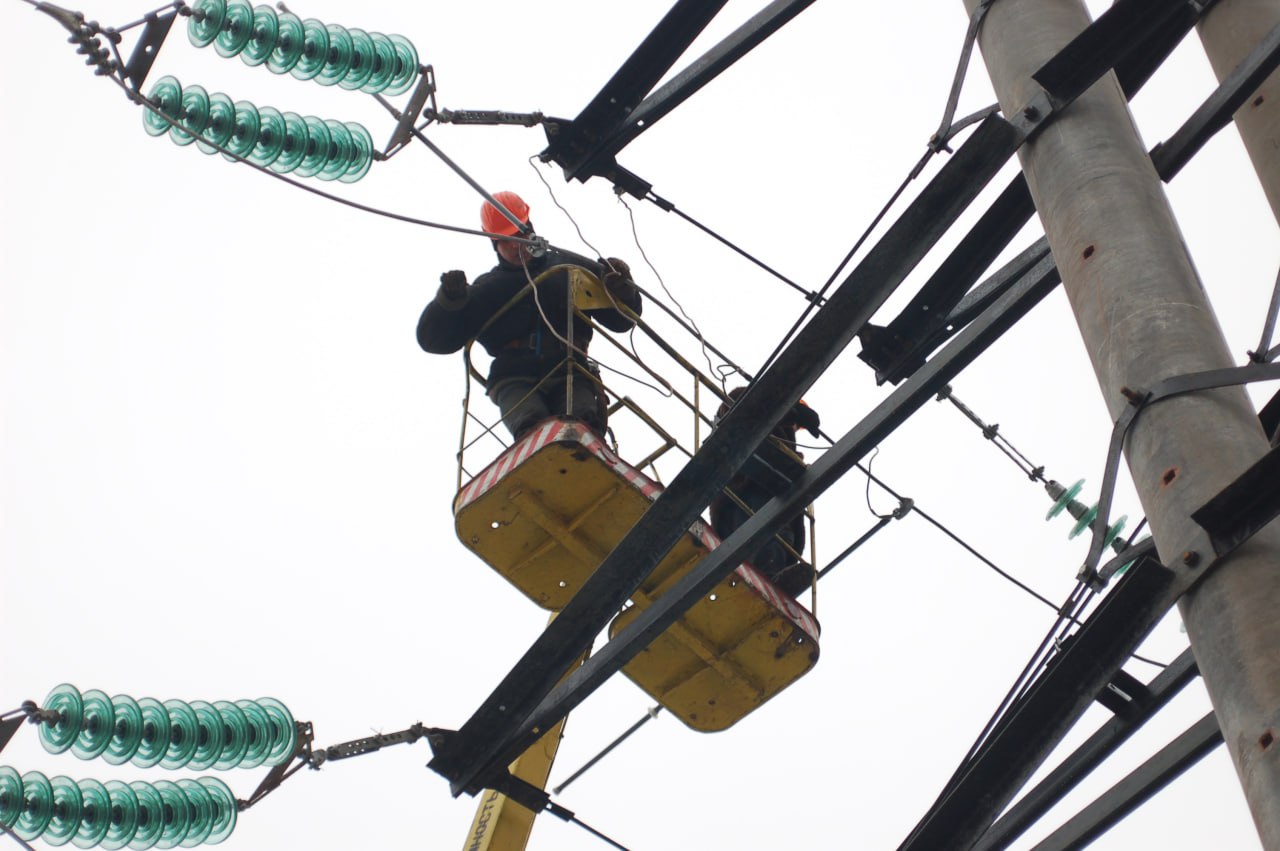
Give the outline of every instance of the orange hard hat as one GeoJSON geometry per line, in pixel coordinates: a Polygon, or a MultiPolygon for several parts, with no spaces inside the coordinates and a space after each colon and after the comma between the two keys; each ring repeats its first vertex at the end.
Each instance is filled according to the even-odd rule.
{"type": "MultiPolygon", "coordinates": [[[[481,220],[482,228],[485,232],[508,236],[516,235],[520,229],[510,221],[492,204],[487,201],[481,207],[481,220]]],[[[529,206],[519,195],[510,191],[501,191],[494,193],[494,198],[524,224],[528,224],[529,218],[529,206]]]]}

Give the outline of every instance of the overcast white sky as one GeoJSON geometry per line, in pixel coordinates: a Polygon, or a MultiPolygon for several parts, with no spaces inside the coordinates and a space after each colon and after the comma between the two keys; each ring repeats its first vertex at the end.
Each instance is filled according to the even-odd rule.
{"type": "MultiPolygon", "coordinates": [[[[0,626],[0,710],[42,698],[59,682],[141,697],[217,700],[276,696],[314,726],[319,747],[413,725],[459,727],[540,632],[546,616],[456,542],[451,515],[463,383],[461,360],[422,354],[412,328],[446,268],[483,272],[493,261],[486,241],[363,214],[142,131],[139,109],[84,67],[54,22],[18,0],[5,0],[0,203],[0,626]]],[[[1052,612],[993,573],[916,516],[892,524],[821,584],[822,659],[812,673],[728,732],[701,736],[662,716],[556,799],[590,824],[633,849],[895,848],[924,813],[1052,621],[1052,612]]],[[[821,1],[622,153],[620,161],[680,207],[809,287],[819,286],[921,154],[940,117],[967,22],[961,2],[842,3],[821,1]]],[[[487,188],[521,191],[541,232],[565,248],[628,258],[642,286],[659,290],[656,272],[713,343],[752,370],[804,308],[804,299],[671,215],[630,199],[645,266],[627,212],[604,183],[565,185],[559,171],[527,163],[545,144],[541,129],[440,127],[428,135],[487,188]],[[583,229],[585,247],[537,174],[583,229]]],[[[417,3],[315,1],[291,7],[303,17],[408,36],[437,74],[440,106],[576,115],[663,14],[666,2],[417,3]]],[[[931,404],[882,446],[874,471],[1009,572],[1055,601],[1067,594],[1088,543],[1067,540],[1068,521],[1043,522],[1050,501],[949,406],[931,404]]],[[[476,802],[452,798],[421,743],[302,773],[242,816],[227,848],[461,848],[476,802]]],[[[1056,293],[953,384],[957,395],[1054,477],[1096,498],[1110,426],[1064,297],[1056,293]]],[[[1256,345],[1280,254],[1276,227],[1233,131],[1228,129],[1168,189],[1188,243],[1237,358],[1256,345]]],[[[1227,755],[1220,749],[1095,846],[1253,849],[1258,843],[1227,755]]],[[[370,97],[275,76],[195,47],[175,28],[151,72],[280,109],[364,123],[382,146],[394,124],[370,97]]],[[[416,145],[350,186],[311,183],[373,207],[472,228],[479,198],[424,147],[416,145]]],[[[1193,36],[1134,104],[1147,146],[1167,137],[1215,85],[1193,36]]],[[[551,783],[558,783],[642,715],[652,702],[620,677],[573,713],[551,783]]],[[[829,433],[840,437],[885,394],[851,348],[807,396],[829,433]]],[[[1208,710],[1197,684],[1031,839],[1054,826],[1208,710]]],[[[862,476],[852,475],[817,503],[819,560],[825,562],[872,525],[862,476]]],[[[0,756],[0,764],[75,777],[169,777],[46,754],[26,727],[0,756]]],[[[576,827],[541,817],[530,849],[604,848],[576,827]]],[[[1160,626],[1142,652],[1168,662],[1187,646],[1175,615],[1160,626]]],[[[691,58],[764,5],[731,0],[691,58]]],[[[147,5],[100,0],[85,15],[117,26],[141,17],[147,5]]],[[[960,113],[994,100],[976,57],[960,113]]],[[[931,256],[879,319],[891,317],[939,261],[931,256]]],[[[244,798],[266,771],[220,774],[244,798]]],[[[623,456],[648,452],[644,439],[619,422],[623,456]]],[[[1134,522],[1142,513],[1126,483],[1115,503],[1134,522]]],[[[1071,738],[1077,743],[1107,717],[1096,708],[1071,738]]],[[[869,498],[884,513],[895,501],[874,487],[869,498]]],[[[1127,669],[1146,681],[1157,669],[1134,662],[1127,669]]],[[[647,389],[621,381],[619,389],[641,400],[647,389]]],[[[1031,225],[1015,250],[1041,235],[1031,225]]]]}

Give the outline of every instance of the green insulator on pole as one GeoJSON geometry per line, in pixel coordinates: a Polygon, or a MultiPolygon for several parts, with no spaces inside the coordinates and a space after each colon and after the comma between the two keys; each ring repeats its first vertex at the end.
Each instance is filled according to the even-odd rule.
{"type": "Polygon", "coordinates": [[[300,58],[289,72],[298,80],[312,80],[323,71],[328,57],[330,43],[328,30],[324,23],[312,18],[301,21],[303,45],[300,58]]]}
{"type": "Polygon", "coordinates": [[[188,801],[191,816],[187,834],[179,845],[185,849],[203,844],[212,833],[215,822],[215,807],[212,797],[206,788],[194,780],[187,778],[176,781],[178,786],[188,801]]]}
{"type": "Polygon", "coordinates": [[[234,162],[233,155],[248,159],[258,142],[261,126],[261,119],[257,107],[249,101],[241,100],[234,104],[233,131],[223,147],[227,150],[223,157],[234,162]]]}
{"type": "Polygon", "coordinates": [[[1045,517],[1046,521],[1052,519],[1062,512],[1069,504],[1081,491],[1085,482],[1085,479],[1080,479],[1073,485],[1061,493],[1057,498],[1054,505],[1047,513],[1045,517]]]}
{"type": "Polygon", "coordinates": [[[186,702],[176,699],[171,699],[164,702],[164,706],[169,718],[170,735],[167,750],[159,765],[167,769],[174,770],[187,766],[191,761],[199,744],[199,728],[194,710],[186,702]]]}
{"type": "Polygon", "coordinates": [[[58,713],[58,721],[51,723],[43,722],[40,726],[40,741],[46,751],[54,754],[64,752],[73,746],[79,734],[83,709],[81,694],[75,686],[68,684],[61,684],[53,689],[45,699],[44,708],[58,713]]]}
{"type": "Polygon", "coordinates": [[[265,762],[267,765],[274,766],[287,762],[293,756],[297,740],[297,730],[292,715],[284,704],[274,698],[264,697],[254,701],[267,713],[272,725],[272,744],[270,752],[265,762]]]}
{"type": "Polygon", "coordinates": [[[223,736],[222,749],[218,759],[213,766],[216,770],[227,770],[241,765],[247,753],[250,733],[249,723],[245,712],[233,703],[226,701],[216,701],[212,704],[220,717],[223,728],[223,736]]]}
{"type": "Polygon", "coordinates": [[[175,782],[161,780],[153,784],[162,801],[162,829],[154,847],[164,849],[176,848],[187,836],[192,815],[188,798],[175,782]]]}
{"type": "Polygon", "coordinates": [[[258,108],[260,125],[257,142],[248,156],[248,160],[258,166],[269,166],[280,155],[285,143],[285,121],[280,111],[270,106],[258,108]]]}
{"type": "Polygon", "coordinates": [[[246,0],[227,0],[224,24],[214,40],[215,51],[224,58],[231,58],[241,54],[253,37],[255,17],[254,10],[246,0]]]}
{"type": "Polygon", "coordinates": [[[51,817],[40,838],[45,843],[56,847],[64,845],[72,840],[79,828],[83,804],[83,796],[77,783],[69,778],[61,775],[50,779],[53,800],[51,817]]]}
{"type": "Polygon", "coordinates": [[[224,737],[224,728],[220,714],[209,702],[196,700],[188,703],[195,714],[197,729],[197,747],[186,767],[193,771],[203,771],[212,767],[218,760],[223,749],[224,737]]]}
{"type": "Polygon", "coordinates": [[[304,43],[303,21],[289,12],[281,12],[278,16],[278,22],[276,42],[267,60],[267,67],[272,73],[281,74],[291,71],[303,55],[304,43]]]}
{"type": "Polygon", "coordinates": [[[226,0],[196,0],[192,5],[187,28],[189,40],[195,47],[205,47],[214,42],[224,25],[227,9],[226,0]]]}
{"type": "Polygon", "coordinates": [[[21,813],[12,830],[19,838],[29,841],[37,838],[45,832],[52,818],[53,810],[53,791],[49,779],[39,771],[28,771],[21,776],[23,801],[21,813]]]}
{"type": "Polygon", "coordinates": [[[136,795],[139,803],[139,813],[138,826],[130,845],[131,851],[144,851],[153,847],[159,842],[164,826],[164,801],[155,786],[144,781],[133,781],[129,785],[136,795]]]}
{"type": "Polygon", "coordinates": [[[253,8],[253,17],[250,37],[239,54],[241,59],[246,65],[253,67],[266,63],[275,48],[280,27],[278,15],[270,5],[261,4],[253,8]]]}
{"type": "Polygon", "coordinates": [[[345,173],[338,178],[340,182],[351,183],[359,180],[367,174],[371,165],[374,151],[372,138],[368,131],[360,124],[353,122],[346,122],[345,126],[350,131],[354,148],[351,160],[345,173]]]}
{"type": "Polygon", "coordinates": [[[396,66],[389,83],[383,93],[389,96],[395,96],[403,93],[409,89],[417,78],[419,71],[419,65],[418,54],[413,44],[403,36],[392,34],[387,37],[392,41],[396,51],[396,66]]]}
{"type": "Polygon", "coordinates": [[[72,749],[74,755],[83,760],[89,760],[101,755],[110,744],[114,731],[114,708],[110,697],[103,692],[95,689],[82,693],[82,716],[80,730],[72,749]]]}
{"type": "Polygon", "coordinates": [[[171,721],[168,711],[157,699],[145,697],[138,700],[138,706],[142,716],[142,732],[141,741],[138,748],[131,758],[132,765],[142,768],[153,767],[161,762],[167,753],[171,738],[171,721]]]}
{"type": "Polygon", "coordinates": [[[302,161],[305,156],[308,142],[307,126],[301,115],[293,112],[282,113],[284,124],[284,141],[279,154],[268,166],[274,172],[284,174],[292,172],[302,161]]]}
{"type": "Polygon", "coordinates": [[[184,88],[182,95],[182,106],[180,118],[169,130],[170,140],[180,146],[190,145],[195,139],[195,135],[203,132],[209,121],[210,101],[207,91],[200,85],[191,85],[184,88]]]}
{"type": "Polygon", "coordinates": [[[104,784],[94,779],[82,779],[77,782],[83,801],[79,826],[72,842],[77,848],[91,848],[102,842],[111,826],[111,803],[110,796],[104,784]]]}
{"type": "Polygon", "coordinates": [[[8,766],[0,766],[0,825],[10,829],[15,825],[23,810],[24,801],[23,796],[23,786],[21,776],[16,770],[8,766]]]}
{"type": "Polygon", "coordinates": [[[345,28],[335,24],[328,24],[326,28],[328,32],[329,46],[324,65],[320,73],[313,79],[322,86],[332,86],[344,79],[352,64],[354,53],[354,46],[351,35],[345,28]]]}
{"type": "Polygon", "coordinates": [[[316,176],[324,167],[328,159],[331,143],[331,134],[325,121],[313,116],[307,116],[304,120],[307,130],[307,143],[304,157],[295,170],[295,174],[300,177],[309,177],[316,176]]]}
{"type": "Polygon", "coordinates": [[[144,128],[149,135],[160,136],[167,132],[181,113],[182,99],[182,88],[180,83],[174,76],[166,75],[155,82],[147,98],[165,115],[161,115],[149,108],[144,107],[143,114],[144,128]]]}
{"type": "Polygon", "coordinates": [[[209,119],[202,134],[203,139],[197,139],[197,147],[202,153],[213,154],[218,152],[217,146],[225,148],[236,128],[235,117],[235,106],[230,97],[220,92],[209,96],[209,119]]]}
{"type": "Polygon", "coordinates": [[[209,794],[214,806],[214,815],[212,829],[205,844],[218,844],[225,840],[234,830],[238,814],[238,804],[228,785],[216,777],[201,777],[196,780],[209,794]]]}
{"type": "Polygon", "coordinates": [[[110,816],[108,829],[99,846],[110,851],[116,851],[130,844],[138,831],[141,814],[141,807],[139,797],[129,784],[119,780],[110,780],[105,783],[110,803],[110,816]]]}
{"type": "Polygon", "coordinates": [[[138,703],[130,696],[121,694],[111,698],[113,709],[112,735],[107,747],[102,754],[103,760],[112,765],[120,765],[132,759],[141,747],[144,731],[144,723],[142,711],[138,703]]]}
{"type": "Polygon", "coordinates": [[[348,33],[352,40],[352,61],[345,75],[337,82],[340,87],[347,90],[361,90],[373,74],[377,55],[375,43],[368,33],[362,29],[350,28],[348,33]]]}

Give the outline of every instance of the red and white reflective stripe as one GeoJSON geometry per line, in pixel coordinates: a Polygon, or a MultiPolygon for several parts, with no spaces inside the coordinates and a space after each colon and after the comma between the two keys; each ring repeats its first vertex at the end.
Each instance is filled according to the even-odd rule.
{"type": "Polygon", "coordinates": [[[455,501],[455,512],[461,509],[489,490],[520,464],[540,449],[557,440],[561,432],[570,429],[571,425],[552,418],[540,425],[513,447],[508,450],[464,487],[455,501]]]}
{"type": "MultiPolygon", "coordinates": [[[[736,573],[757,593],[777,609],[781,610],[791,621],[802,629],[816,641],[820,634],[820,627],[808,609],[789,596],[783,593],[766,577],[746,562],[736,567],[736,573]]],[[[720,539],[703,523],[699,521],[690,531],[694,534],[710,549],[714,549],[720,545],[720,539]]]]}

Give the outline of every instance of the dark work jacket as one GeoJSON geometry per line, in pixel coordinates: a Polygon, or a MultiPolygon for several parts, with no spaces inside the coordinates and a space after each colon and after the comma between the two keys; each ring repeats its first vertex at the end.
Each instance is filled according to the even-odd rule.
{"type": "MultiPolygon", "coordinates": [[[[558,272],[539,284],[535,303],[524,269],[500,259],[498,265],[475,280],[462,299],[450,302],[440,292],[426,307],[418,323],[417,338],[421,348],[430,353],[446,354],[459,351],[474,337],[493,358],[488,377],[489,384],[510,376],[539,376],[564,358],[564,346],[556,337],[567,337],[568,275],[558,272]],[[523,290],[522,297],[486,328],[485,324],[523,290]],[[543,315],[553,331],[548,330],[543,315]]],[[[601,277],[608,270],[601,264],[574,253],[552,248],[542,257],[529,260],[529,276],[535,278],[547,268],[567,264],[580,266],[601,277]]],[[[586,311],[591,318],[609,330],[621,332],[631,329],[633,322],[618,310],[609,308],[586,311]]],[[[576,349],[586,350],[593,333],[590,325],[575,315],[572,338],[576,349]]],[[[617,299],[637,314],[643,309],[638,292],[633,290],[630,297],[617,299]]]]}

